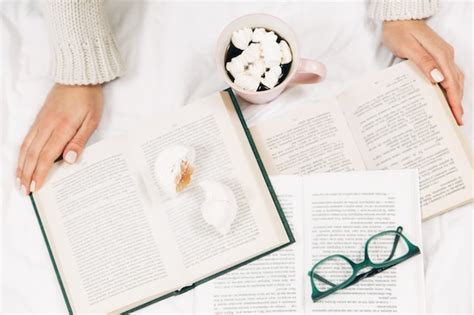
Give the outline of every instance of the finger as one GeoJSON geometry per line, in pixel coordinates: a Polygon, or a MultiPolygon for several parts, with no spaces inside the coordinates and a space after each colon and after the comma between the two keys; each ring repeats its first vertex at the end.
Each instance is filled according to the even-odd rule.
{"type": "Polygon", "coordinates": [[[446,92],[446,96],[450,107],[453,114],[458,125],[463,125],[463,121],[462,118],[463,114],[462,101],[463,88],[462,88],[457,67],[454,62],[446,60],[446,64],[443,65],[442,70],[446,78],[441,84],[446,92]]]}
{"type": "MultiPolygon", "coordinates": [[[[461,93],[461,99],[463,98],[464,94],[464,74],[462,70],[456,65],[457,72],[458,76],[458,81],[460,85],[461,93]]],[[[464,109],[463,112],[464,114],[464,109]]]]}
{"type": "Polygon", "coordinates": [[[448,103],[458,125],[463,125],[462,116],[463,111],[461,102],[462,98],[462,88],[458,78],[458,70],[454,60],[454,51],[453,47],[446,43],[440,37],[421,33],[419,39],[421,44],[433,57],[439,66],[444,78],[440,83],[446,92],[448,103]]]}
{"type": "Polygon", "coordinates": [[[405,47],[405,54],[408,59],[412,60],[428,79],[433,83],[438,83],[444,80],[444,76],[440,71],[437,63],[430,53],[415,39],[405,47]]]}
{"type": "Polygon", "coordinates": [[[40,154],[32,179],[30,187],[30,191],[33,192],[41,188],[47,175],[49,171],[53,165],[55,160],[60,156],[68,142],[72,138],[74,134],[75,130],[71,128],[62,128],[56,129],[48,140],[40,154]]]}
{"type": "Polygon", "coordinates": [[[88,140],[94,131],[97,127],[98,123],[98,119],[93,118],[88,115],[84,121],[78,131],[67,145],[63,153],[63,157],[66,162],[71,164],[75,162],[80,154],[81,154],[88,140]]]}
{"type": "Polygon", "coordinates": [[[33,125],[28,132],[20,147],[19,157],[18,157],[16,173],[16,184],[18,189],[20,189],[21,183],[21,177],[26,157],[26,154],[30,145],[32,142],[38,131],[36,125],[33,125]]]}
{"type": "Polygon", "coordinates": [[[441,85],[445,91],[446,96],[449,105],[453,114],[458,125],[463,125],[462,114],[463,116],[463,110],[461,101],[460,88],[457,84],[450,80],[445,82],[443,81],[441,85]]]}
{"type": "Polygon", "coordinates": [[[28,149],[26,153],[25,161],[24,166],[22,170],[21,177],[21,191],[25,196],[30,192],[31,178],[36,166],[39,155],[50,136],[53,131],[49,129],[42,131],[38,131],[37,135],[35,136],[28,149]]]}

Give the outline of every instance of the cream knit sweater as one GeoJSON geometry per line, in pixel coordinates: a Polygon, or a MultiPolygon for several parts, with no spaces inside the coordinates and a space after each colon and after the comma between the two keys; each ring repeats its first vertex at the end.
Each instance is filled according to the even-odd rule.
{"type": "MultiPolygon", "coordinates": [[[[43,12],[49,29],[52,49],[51,75],[55,82],[69,85],[98,84],[113,80],[123,74],[125,67],[116,44],[104,10],[104,0],[43,0],[42,5],[43,12]]],[[[376,20],[398,20],[426,18],[436,13],[439,9],[439,0],[368,0],[368,16],[376,20]]]]}
{"type": "Polygon", "coordinates": [[[113,80],[123,74],[125,67],[114,39],[108,20],[104,11],[103,0],[43,0],[42,5],[43,13],[49,30],[52,49],[52,57],[50,71],[51,75],[55,82],[70,85],[97,84],[113,80]]]}

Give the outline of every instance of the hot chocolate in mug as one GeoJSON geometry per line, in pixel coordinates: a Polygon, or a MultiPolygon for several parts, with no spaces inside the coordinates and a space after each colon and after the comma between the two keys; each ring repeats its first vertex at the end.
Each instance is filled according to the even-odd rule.
{"type": "Polygon", "coordinates": [[[216,62],[218,70],[221,74],[227,84],[242,98],[252,103],[259,104],[269,102],[279,96],[286,87],[290,84],[303,84],[316,83],[324,79],[326,72],[325,66],[321,63],[315,60],[300,58],[296,36],[288,24],[274,16],[266,14],[250,14],[238,18],[225,27],[218,39],[216,50],[216,62]],[[226,55],[234,32],[245,28],[255,29],[258,28],[264,28],[268,32],[272,31],[288,43],[292,56],[291,66],[283,81],[274,87],[266,90],[258,91],[252,91],[246,90],[234,83],[226,69],[226,55]]]}

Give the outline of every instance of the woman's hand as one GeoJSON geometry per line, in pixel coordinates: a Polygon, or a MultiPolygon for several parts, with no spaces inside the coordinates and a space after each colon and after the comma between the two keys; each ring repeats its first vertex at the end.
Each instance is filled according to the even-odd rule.
{"type": "Polygon", "coordinates": [[[445,91],[449,105],[456,120],[459,126],[463,124],[462,117],[464,113],[461,102],[463,95],[464,75],[454,61],[454,49],[437,34],[422,20],[409,20],[405,21],[385,21],[383,25],[383,40],[385,45],[398,57],[412,60],[421,70],[431,82],[441,84],[445,91]]]}
{"type": "Polygon", "coordinates": [[[17,178],[17,184],[25,195],[40,188],[44,181],[55,160],[62,154],[65,161],[69,163],[74,163],[92,134],[97,127],[101,117],[103,106],[102,85],[92,85],[72,86],[55,84],[47,98],[33,125],[30,129],[21,146],[16,174],[17,178]]]}

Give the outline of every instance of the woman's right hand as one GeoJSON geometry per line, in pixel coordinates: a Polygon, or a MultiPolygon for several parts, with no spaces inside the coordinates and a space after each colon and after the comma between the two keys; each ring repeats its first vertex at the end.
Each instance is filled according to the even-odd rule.
{"type": "Polygon", "coordinates": [[[445,90],[448,103],[459,126],[463,124],[462,117],[464,113],[462,105],[462,101],[464,85],[464,74],[456,64],[454,58],[454,49],[442,38],[428,26],[424,20],[407,20],[403,21],[385,21],[383,24],[383,41],[386,47],[392,51],[398,57],[412,60],[432,83],[439,83],[445,90]]]}
{"type": "Polygon", "coordinates": [[[30,192],[37,190],[43,185],[45,179],[55,160],[62,155],[66,163],[74,163],[84,148],[88,140],[99,124],[103,108],[103,94],[101,85],[74,85],[74,86],[55,84],[48,96],[33,125],[30,129],[23,142],[20,149],[16,174],[17,178],[17,184],[20,188],[22,193],[26,195],[30,192]]]}

